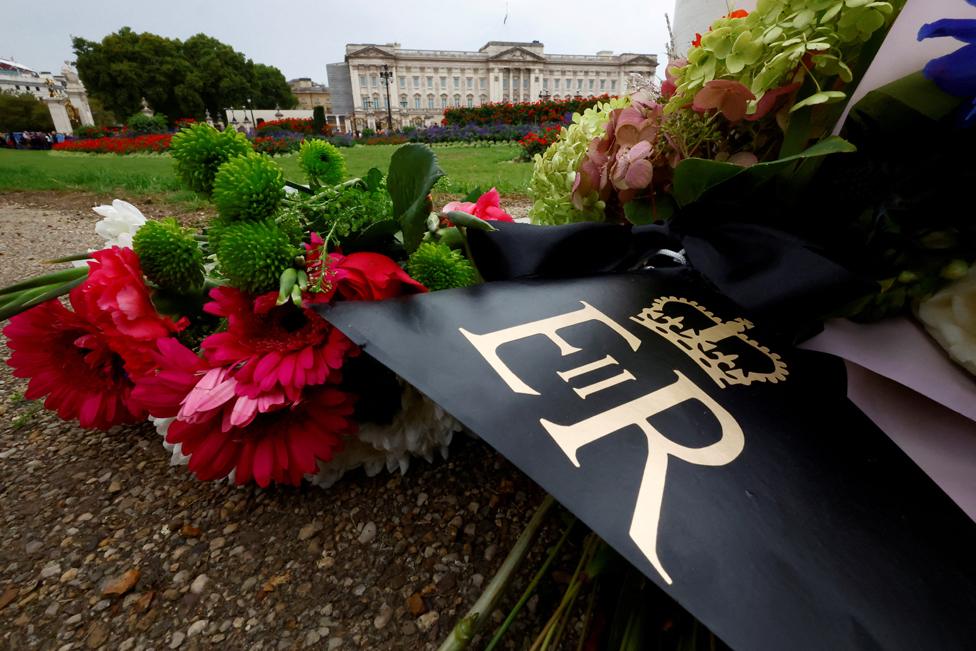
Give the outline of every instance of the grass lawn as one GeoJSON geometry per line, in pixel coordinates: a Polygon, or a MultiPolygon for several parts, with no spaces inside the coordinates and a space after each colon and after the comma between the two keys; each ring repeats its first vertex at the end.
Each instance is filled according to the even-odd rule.
{"type": "MultiPolygon", "coordinates": [[[[130,193],[164,194],[167,201],[189,203],[198,200],[194,193],[184,190],[174,173],[171,159],[167,156],[121,156],[112,154],[68,155],[43,151],[27,151],[0,149],[0,192],[19,190],[72,190],[108,194],[121,190],[130,193]]],[[[513,143],[487,146],[437,145],[434,149],[447,176],[436,186],[439,192],[464,194],[479,187],[485,190],[495,185],[504,196],[525,195],[532,168],[531,163],[513,162],[519,152],[519,147],[513,143]]],[[[389,159],[396,147],[392,145],[374,145],[342,149],[351,176],[363,176],[372,166],[386,171],[389,159]]],[[[296,156],[275,157],[289,180],[304,182],[296,156]]]]}

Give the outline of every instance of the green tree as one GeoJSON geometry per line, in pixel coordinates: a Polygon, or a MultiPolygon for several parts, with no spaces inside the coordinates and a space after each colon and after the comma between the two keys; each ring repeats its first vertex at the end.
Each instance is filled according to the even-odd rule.
{"type": "Polygon", "coordinates": [[[53,131],[54,125],[50,113],[45,104],[30,93],[0,93],[0,132],[31,131],[53,131]]]}
{"type": "Polygon", "coordinates": [[[75,37],[73,43],[79,75],[93,98],[97,99],[116,116],[128,116],[140,111],[143,96],[154,110],[175,119],[182,117],[202,118],[207,109],[215,119],[228,107],[245,105],[248,98],[253,99],[253,108],[294,107],[297,103],[281,72],[276,68],[251,61],[228,45],[204,34],[197,34],[184,42],[148,33],[137,33],[127,26],[97,42],[75,37]]]}
{"type": "Polygon", "coordinates": [[[93,97],[89,97],[89,105],[95,126],[103,127],[116,125],[118,121],[113,113],[105,108],[101,101],[97,98],[93,97]]]}
{"type": "Polygon", "coordinates": [[[313,109],[313,129],[314,133],[319,134],[323,133],[326,123],[326,119],[324,107],[320,106],[315,106],[313,109]]]}
{"type": "Polygon", "coordinates": [[[251,72],[251,96],[254,108],[270,108],[279,107],[285,109],[291,109],[296,107],[298,103],[280,70],[275,67],[249,61],[251,72]]]}
{"type": "Polygon", "coordinates": [[[202,101],[196,93],[186,85],[186,78],[193,68],[182,53],[180,41],[148,33],[137,34],[130,28],[124,27],[117,32],[107,36],[99,43],[76,37],[73,41],[79,75],[91,95],[101,101],[105,107],[117,116],[128,116],[140,111],[143,96],[153,109],[170,116],[193,115],[187,112],[197,107],[202,114],[202,101]]]}

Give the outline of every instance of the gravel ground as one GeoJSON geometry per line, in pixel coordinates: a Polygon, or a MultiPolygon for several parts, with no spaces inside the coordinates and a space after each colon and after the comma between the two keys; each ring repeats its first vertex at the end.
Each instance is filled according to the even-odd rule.
{"type": "MultiPolygon", "coordinates": [[[[331,489],[261,489],[195,481],[183,467],[172,467],[152,426],[118,428],[110,432],[84,431],[21,397],[26,385],[3,364],[0,370],[0,644],[0,649],[302,649],[434,649],[492,576],[543,495],[533,483],[482,442],[461,436],[451,448],[451,460],[430,464],[418,459],[405,476],[350,474],[331,489]]],[[[42,271],[41,260],[96,245],[91,197],[56,198],[18,194],[0,198],[0,285],[42,271]]]]}

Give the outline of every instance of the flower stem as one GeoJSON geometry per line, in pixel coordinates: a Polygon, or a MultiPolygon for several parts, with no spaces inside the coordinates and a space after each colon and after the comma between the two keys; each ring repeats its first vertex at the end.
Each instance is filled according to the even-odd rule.
{"type": "Polygon", "coordinates": [[[558,554],[576,523],[575,519],[567,526],[557,544],[551,548],[547,558],[534,576],[518,601],[512,609],[504,621],[496,631],[492,639],[486,647],[484,651],[492,651],[501,640],[515,619],[518,613],[534,592],[537,586],[558,554]]]}
{"type": "Polygon", "coordinates": [[[555,502],[551,495],[547,495],[535,512],[499,569],[483,593],[455,627],[450,635],[439,647],[439,651],[459,651],[467,648],[471,641],[490,613],[503,595],[516,570],[528,552],[545,519],[546,515],[555,502]]]}

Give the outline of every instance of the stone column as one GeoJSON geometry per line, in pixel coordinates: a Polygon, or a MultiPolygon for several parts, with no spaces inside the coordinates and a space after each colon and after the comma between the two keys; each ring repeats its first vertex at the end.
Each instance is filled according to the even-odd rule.
{"type": "Polygon", "coordinates": [[[51,115],[55,129],[58,133],[72,134],[73,130],[66,108],[67,99],[60,97],[43,98],[51,115]]]}

